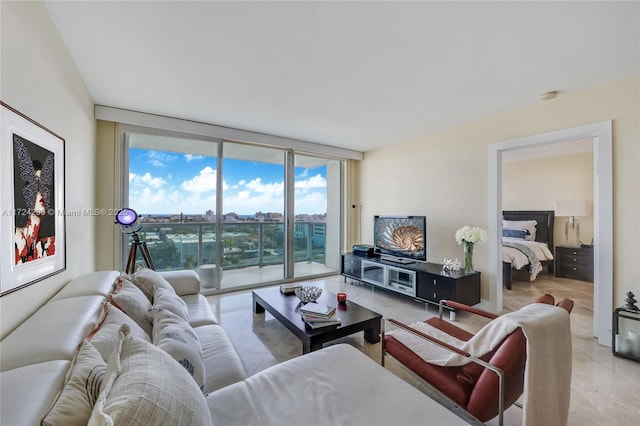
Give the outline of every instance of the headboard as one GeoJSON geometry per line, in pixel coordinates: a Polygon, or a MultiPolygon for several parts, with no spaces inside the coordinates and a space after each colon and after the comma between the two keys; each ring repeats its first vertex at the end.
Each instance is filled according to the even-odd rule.
{"type": "Polygon", "coordinates": [[[547,243],[552,253],[554,252],[554,211],[543,210],[545,211],[503,211],[503,219],[508,220],[520,221],[525,220],[537,220],[536,231],[536,241],[547,243]]]}

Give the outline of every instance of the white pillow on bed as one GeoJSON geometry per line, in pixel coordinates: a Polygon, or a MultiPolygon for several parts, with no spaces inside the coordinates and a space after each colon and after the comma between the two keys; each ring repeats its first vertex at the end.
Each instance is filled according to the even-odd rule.
{"type": "Polygon", "coordinates": [[[530,241],[535,241],[536,233],[536,229],[537,221],[535,220],[519,221],[503,220],[503,229],[520,230],[525,230],[529,231],[529,235],[526,235],[524,239],[530,241]]]}

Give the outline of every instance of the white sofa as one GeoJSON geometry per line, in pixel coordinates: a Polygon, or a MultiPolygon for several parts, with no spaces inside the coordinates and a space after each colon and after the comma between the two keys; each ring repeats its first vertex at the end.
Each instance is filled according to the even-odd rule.
{"type": "MultiPolygon", "coordinates": [[[[290,425],[303,423],[313,425],[362,424],[399,425],[424,424],[443,425],[466,424],[462,420],[349,345],[335,345],[294,359],[249,376],[233,344],[215,318],[207,301],[200,293],[199,277],[192,271],[161,272],[188,307],[189,320],[201,344],[206,374],[204,389],[206,404],[213,424],[230,425],[290,425]]],[[[96,327],[102,306],[114,288],[114,284],[120,274],[116,271],[100,271],[81,276],[71,281],[54,297],[3,339],[0,345],[0,426],[38,425],[59,394],[80,343],[96,327]]]]}

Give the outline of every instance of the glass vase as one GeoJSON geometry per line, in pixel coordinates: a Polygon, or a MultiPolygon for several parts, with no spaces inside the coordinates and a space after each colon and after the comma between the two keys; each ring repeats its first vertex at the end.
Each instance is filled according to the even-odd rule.
{"type": "Polygon", "coordinates": [[[469,273],[474,271],[473,260],[473,255],[474,243],[470,242],[465,242],[464,245],[464,251],[465,257],[464,255],[465,263],[465,272],[469,273]]]}

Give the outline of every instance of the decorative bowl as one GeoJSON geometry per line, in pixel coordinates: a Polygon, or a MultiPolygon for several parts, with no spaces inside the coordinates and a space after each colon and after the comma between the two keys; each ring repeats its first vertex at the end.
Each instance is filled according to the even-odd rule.
{"type": "Polygon", "coordinates": [[[315,302],[319,298],[322,293],[322,288],[315,286],[303,286],[295,289],[295,294],[301,301],[303,303],[315,302]]]}

